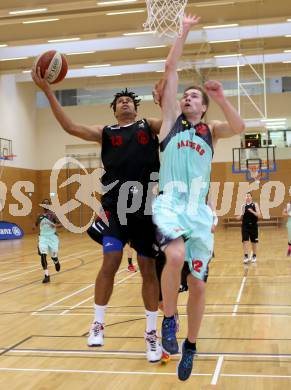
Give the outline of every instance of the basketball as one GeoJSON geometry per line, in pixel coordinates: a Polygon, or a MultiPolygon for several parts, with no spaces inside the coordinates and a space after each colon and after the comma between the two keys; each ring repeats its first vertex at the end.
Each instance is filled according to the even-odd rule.
{"type": "Polygon", "coordinates": [[[39,66],[40,70],[41,76],[44,77],[46,71],[48,70],[48,74],[47,79],[48,83],[53,84],[57,83],[63,80],[67,74],[68,68],[68,64],[66,59],[64,55],[57,51],[52,50],[46,52],[42,54],[36,59],[34,67],[36,70],[39,66]]]}

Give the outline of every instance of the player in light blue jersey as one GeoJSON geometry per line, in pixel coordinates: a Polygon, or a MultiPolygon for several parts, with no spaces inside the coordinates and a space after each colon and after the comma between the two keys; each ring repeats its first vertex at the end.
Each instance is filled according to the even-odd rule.
{"type": "Polygon", "coordinates": [[[160,187],[160,193],[153,205],[153,212],[154,220],[158,228],[160,245],[166,256],[166,263],[162,275],[162,291],[165,317],[162,326],[162,345],[164,350],[170,354],[178,354],[175,317],[180,280],[180,276],[185,260],[188,264],[188,271],[187,284],[189,288],[189,295],[187,311],[188,315],[188,328],[187,337],[182,346],[182,356],[178,366],[178,378],[184,381],[191,375],[194,356],[196,352],[196,341],[204,310],[205,292],[205,284],[208,273],[208,265],[213,249],[213,236],[211,229],[213,222],[213,216],[210,208],[206,203],[206,197],[209,187],[213,149],[218,139],[229,137],[241,133],[244,129],[244,123],[237,112],[225,97],[220,83],[216,81],[207,81],[203,88],[196,86],[192,86],[186,89],[178,107],[176,101],[178,82],[177,67],[178,61],[182,53],[183,46],[191,27],[198,23],[199,17],[185,15],[183,19],[183,28],[181,36],[177,38],[166,60],[164,82],[160,83],[156,90],[156,97],[161,104],[163,115],[163,122],[160,134],[161,164],[159,183],[160,187]],[[224,114],[226,121],[211,121],[205,124],[202,119],[208,108],[208,97],[212,98],[218,105],[224,114]]]}
{"type": "MultiPolygon", "coordinates": [[[[50,283],[50,278],[48,270],[47,257],[49,252],[54,263],[56,271],[59,272],[61,267],[58,257],[59,239],[56,230],[57,227],[61,226],[59,221],[54,213],[44,207],[42,212],[38,217],[35,225],[39,227],[38,252],[41,258],[41,264],[44,271],[44,278],[42,283],[50,283]]],[[[44,199],[42,203],[43,205],[47,205],[51,204],[50,200],[44,199]]]]}

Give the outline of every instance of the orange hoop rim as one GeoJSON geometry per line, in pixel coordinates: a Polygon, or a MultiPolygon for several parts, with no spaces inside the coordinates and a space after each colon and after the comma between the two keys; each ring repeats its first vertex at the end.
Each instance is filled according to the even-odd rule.
{"type": "Polygon", "coordinates": [[[16,155],[12,154],[11,154],[9,155],[0,155],[0,160],[14,160],[12,159],[16,157],[16,155]]]}

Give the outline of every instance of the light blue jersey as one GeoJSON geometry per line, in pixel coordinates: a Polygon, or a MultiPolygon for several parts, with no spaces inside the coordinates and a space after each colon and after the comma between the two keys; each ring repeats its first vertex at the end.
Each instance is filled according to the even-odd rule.
{"type": "Polygon", "coordinates": [[[59,243],[59,239],[56,232],[56,226],[59,222],[57,218],[54,213],[50,212],[46,212],[39,216],[38,221],[40,228],[38,247],[41,254],[46,254],[50,253],[52,257],[57,257],[58,253],[59,243]]]}
{"type": "Polygon", "coordinates": [[[208,263],[212,255],[213,247],[213,235],[211,231],[213,220],[212,210],[206,204],[206,196],[209,190],[211,167],[213,152],[211,131],[207,125],[201,122],[193,127],[182,114],[177,120],[171,131],[161,144],[161,165],[159,182],[160,194],[153,204],[153,216],[160,234],[160,244],[165,246],[172,240],[182,236],[186,241],[186,260],[193,275],[203,281],[206,276],[208,263]]]}
{"type": "Polygon", "coordinates": [[[40,220],[39,224],[40,230],[40,235],[42,236],[46,236],[54,234],[56,234],[56,222],[55,222],[48,216],[44,214],[45,215],[40,216],[39,220],[40,220]]]}

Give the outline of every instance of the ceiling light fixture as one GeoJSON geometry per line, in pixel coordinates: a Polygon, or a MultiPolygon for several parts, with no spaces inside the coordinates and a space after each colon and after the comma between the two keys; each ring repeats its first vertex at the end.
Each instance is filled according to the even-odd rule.
{"type": "Polygon", "coordinates": [[[153,34],[157,31],[144,31],[140,32],[135,32],[127,33],[123,33],[124,36],[129,36],[140,35],[144,35],[153,34]]]}
{"type": "Polygon", "coordinates": [[[105,67],[109,67],[112,65],[110,64],[97,64],[93,65],[85,65],[84,68],[96,68],[105,67]]]}
{"type": "Polygon", "coordinates": [[[115,15],[130,14],[139,13],[143,13],[146,11],[144,10],[131,10],[133,11],[128,11],[112,12],[106,13],[106,15],[110,16],[115,15]]]}
{"type": "Polygon", "coordinates": [[[0,48],[3,48],[9,46],[6,44],[0,44],[0,48]]]}
{"type": "Polygon", "coordinates": [[[115,73],[117,74],[112,74],[98,75],[95,77],[105,77],[118,76],[123,75],[119,73],[115,73]]]}
{"type": "Polygon", "coordinates": [[[276,122],[281,121],[285,121],[288,119],[286,118],[268,118],[264,119],[261,119],[261,122],[272,122],[276,121],[274,122],[278,121],[276,122]]]}
{"type": "Polygon", "coordinates": [[[0,59],[0,61],[11,61],[18,60],[27,59],[30,57],[16,57],[12,58],[6,58],[0,59]]]}
{"type": "Polygon", "coordinates": [[[167,46],[165,45],[157,45],[155,46],[148,46],[136,47],[135,50],[149,49],[156,48],[162,48],[167,46]]]}
{"type": "Polygon", "coordinates": [[[219,40],[209,41],[208,43],[212,44],[217,43],[221,43],[234,42],[238,42],[241,40],[239,39],[228,39],[226,40],[219,40]]]}
{"type": "Polygon", "coordinates": [[[75,37],[77,38],[66,38],[56,39],[48,40],[48,43],[66,42],[71,41],[78,41],[82,38],[79,37],[75,37]]]}
{"type": "Polygon", "coordinates": [[[222,2],[210,2],[200,3],[192,4],[196,7],[202,7],[217,6],[232,5],[236,4],[232,1],[226,1],[222,2]]]}
{"type": "Polygon", "coordinates": [[[236,23],[233,24],[218,25],[208,26],[203,26],[203,29],[212,29],[221,28],[236,27],[240,25],[236,23]]]}
{"type": "Polygon", "coordinates": [[[11,15],[18,15],[27,14],[36,13],[45,12],[49,9],[45,8],[40,8],[36,9],[29,9],[25,10],[11,11],[8,13],[11,15]]]}
{"type": "Polygon", "coordinates": [[[113,5],[124,4],[137,2],[137,0],[113,0],[111,1],[107,1],[97,2],[97,5],[103,5],[101,6],[108,5],[113,5]]]}
{"type": "Polygon", "coordinates": [[[61,20],[57,18],[53,18],[51,19],[41,19],[37,20],[23,21],[22,24],[30,24],[43,23],[57,21],[61,20]]]}
{"type": "Polygon", "coordinates": [[[217,67],[219,68],[231,68],[242,67],[246,66],[243,64],[240,64],[236,65],[223,65],[217,67]]]}
{"type": "Polygon", "coordinates": [[[75,55],[90,54],[97,53],[94,51],[85,51],[83,52],[77,52],[65,53],[65,55],[70,56],[75,55]]]}
{"type": "Polygon", "coordinates": [[[158,60],[149,60],[146,62],[151,63],[163,63],[167,61],[164,59],[160,59],[158,60]]]}
{"type": "Polygon", "coordinates": [[[215,55],[214,58],[220,58],[235,57],[241,56],[243,55],[239,53],[237,54],[231,54],[219,55],[215,55]]]}

